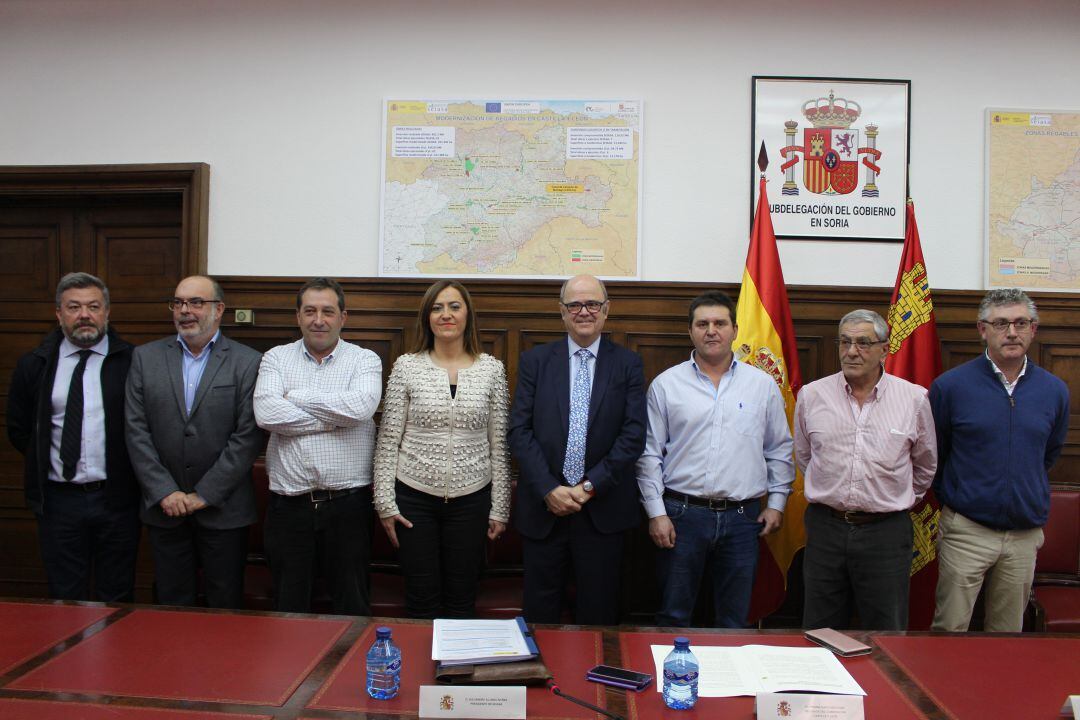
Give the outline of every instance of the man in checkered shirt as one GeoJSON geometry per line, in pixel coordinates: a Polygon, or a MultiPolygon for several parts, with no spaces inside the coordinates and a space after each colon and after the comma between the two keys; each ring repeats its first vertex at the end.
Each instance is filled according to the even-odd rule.
{"type": "Polygon", "coordinates": [[[309,612],[315,571],[323,573],[335,613],[370,615],[368,576],[372,514],[372,462],[376,431],[373,415],[381,399],[382,363],[376,353],[340,339],[347,315],[342,287],[332,279],[316,278],[302,285],[297,295],[297,318],[303,339],[273,348],[263,356],[254,396],[254,408],[257,424],[271,433],[266,458],[271,490],[265,526],[265,543],[274,586],[277,611],[309,612]]]}

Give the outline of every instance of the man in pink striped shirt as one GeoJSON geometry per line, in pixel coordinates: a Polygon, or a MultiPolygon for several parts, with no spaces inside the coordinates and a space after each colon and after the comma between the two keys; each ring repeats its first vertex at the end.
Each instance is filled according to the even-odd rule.
{"type": "Polygon", "coordinates": [[[933,481],[937,458],[935,429],[926,389],[884,372],[883,364],[888,350],[888,325],[878,313],[856,309],[840,319],[838,345],[842,371],[804,386],[796,404],[794,441],[797,464],[804,474],[805,495],[809,503],[805,517],[807,540],[804,555],[805,596],[803,622],[804,628],[849,628],[854,610],[861,628],[871,630],[903,630],[907,628],[910,566],[912,558],[913,529],[908,510],[921,499],[933,481]]]}

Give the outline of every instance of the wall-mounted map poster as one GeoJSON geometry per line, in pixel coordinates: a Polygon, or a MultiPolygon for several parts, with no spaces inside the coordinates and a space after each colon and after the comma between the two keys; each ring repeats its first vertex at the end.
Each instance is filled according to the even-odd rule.
{"type": "Polygon", "coordinates": [[[382,181],[380,276],[405,276],[550,278],[586,273],[602,277],[636,279],[639,275],[642,103],[638,100],[440,100],[400,98],[385,100],[385,142],[382,181]]]}
{"type": "Polygon", "coordinates": [[[987,268],[986,287],[1016,287],[1044,291],[1080,291],[1080,112],[991,109],[986,111],[986,218],[985,225],[987,268]]]}

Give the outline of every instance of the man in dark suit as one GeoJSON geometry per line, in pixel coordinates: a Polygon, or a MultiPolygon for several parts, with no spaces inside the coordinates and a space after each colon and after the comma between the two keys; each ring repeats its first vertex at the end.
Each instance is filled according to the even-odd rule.
{"type": "Polygon", "coordinates": [[[108,328],[109,294],[105,284],[95,276],[81,272],[64,275],[56,290],[56,315],[60,325],[38,347],[18,360],[8,397],[7,430],[11,444],[25,456],[25,493],[27,504],[37,517],[42,557],[47,575],[50,598],[130,603],[133,599],[135,564],[139,539],[138,492],[124,441],[124,385],[131,361],[132,347],[108,328]],[[94,577],[94,593],[89,593],[90,576],[94,577]]]}
{"type": "Polygon", "coordinates": [[[573,569],[576,587],[576,622],[583,624],[616,624],[619,620],[619,592],[624,533],[640,523],[640,506],[634,468],[644,446],[646,429],[643,368],[640,356],[601,337],[610,304],[603,283],[590,275],[571,277],[563,286],[560,299],[561,313],[569,337],[530,350],[521,356],[508,438],[521,473],[517,488],[516,524],[524,540],[524,616],[531,622],[559,622],[566,572],[573,569]]]}
{"type": "Polygon", "coordinates": [[[143,497],[142,520],[148,527],[154,550],[156,602],[169,605],[195,605],[198,592],[198,569],[202,567],[207,605],[234,609],[242,605],[248,527],[256,520],[256,506],[250,471],[265,439],[254,418],[252,400],[261,354],[220,334],[219,327],[225,306],[221,287],[209,277],[194,276],[182,280],[169,304],[178,334],[136,348],[127,385],[127,444],[143,497]]]}

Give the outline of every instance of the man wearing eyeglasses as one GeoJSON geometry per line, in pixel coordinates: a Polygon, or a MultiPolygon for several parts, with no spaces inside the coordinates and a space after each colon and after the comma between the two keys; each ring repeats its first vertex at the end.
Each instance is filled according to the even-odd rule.
{"type": "Polygon", "coordinates": [[[978,310],[978,331],[987,348],[984,354],[941,375],[930,387],[930,400],[937,426],[940,461],[933,487],[942,504],[938,543],[939,574],[933,630],[967,631],[975,601],[986,580],[984,631],[1020,631],[1033,577],[1037,550],[1041,545],[1050,502],[1048,471],[1062,451],[1068,429],[1069,395],[1066,383],[1029,360],[1026,354],[1039,326],[1035,303],[1019,289],[993,289],[986,294],[978,310]]]}
{"type": "Polygon", "coordinates": [[[135,350],[126,393],[127,444],[143,496],[142,520],[147,525],[154,553],[156,603],[189,606],[197,603],[201,567],[206,602],[211,608],[241,608],[248,528],[257,518],[250,468],[263,446],[264,435],[255,422],[252,401],[260,360],[260,353],[225,336],[219,330],[225,307],[223,293],[217,282],[203,275],[182,279],[168,304],[178,334],[140,346],[135,350]]]}
{"type": "Polygon", "coordinates": [[[98,277],[77,271],[63,276],[56,289],[56,315],[59,325],[39,346],[19,359],[12,379],[7,408],[7,432],[12,445],[25,456],[25,501],[37,518],[42,557],[48,580],[49,596],[56,599],[132,603],[139,533],[138,492],[124,440],[124,385],[131,361],[132,346],[118,337],[108,325],[110,306],[108,289],[98,277]]]}
{"type": "Polygon", "coordinates": [[[908,510],[924,496],[933,481],[937,458],[934,424],[925,388],[884,372],[883,366],[888,350],[889,328],[877,312],[861,309],[847,313],[840,321],[838,343],[841,372],[804,385],[797,399],[794,425],[796,462],[804,474],[804,492],[809,503],[804,517],[807,536],[803,565],[805,587],[803,624],[806,629],[851,627],[853,610],[863,630],[907,630],[909,585],[914,530],[908,510]]]}
{"type": "Polygon", "coordinates": [[[526,351],[520,359],[508,438],[521,473],[517,486],[516,523],[524,541],[524,615],[529,622],[560,622],[566,574],[574,572],[577,624],[618,624],[623,534],[639,523],[634,465],[644,446],[645,426],[643,363],[638,355],[601,336],[610,305],[603,283],[590,275],[571,277],[562,287],[559,305],[567,337],[526,351]]]}

